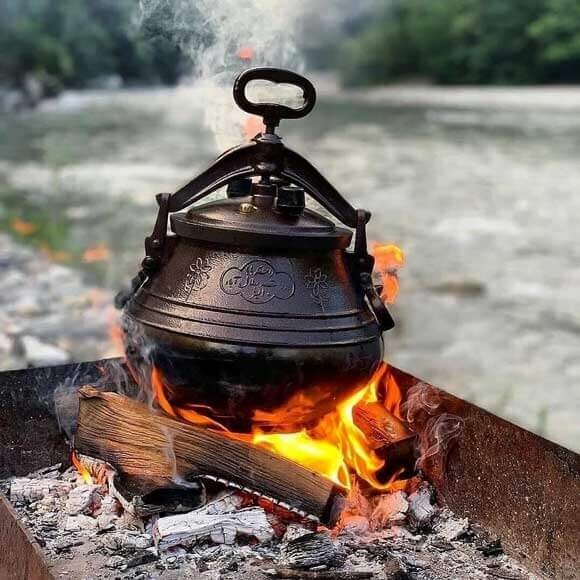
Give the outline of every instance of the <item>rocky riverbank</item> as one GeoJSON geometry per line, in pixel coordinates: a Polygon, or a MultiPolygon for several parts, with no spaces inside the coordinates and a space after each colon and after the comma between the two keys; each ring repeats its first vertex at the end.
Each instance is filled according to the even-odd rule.
{"type": "Polygon", "coordinates": [[[78,271],[54,263],[37,251],[19,245],[5,235],[0,234],[0,369],[4,370],[77,361],[115,354],[109,335],[109,327],[114,324],[116,314],[112,306],[111,292],[87,286],[78,271]]]}

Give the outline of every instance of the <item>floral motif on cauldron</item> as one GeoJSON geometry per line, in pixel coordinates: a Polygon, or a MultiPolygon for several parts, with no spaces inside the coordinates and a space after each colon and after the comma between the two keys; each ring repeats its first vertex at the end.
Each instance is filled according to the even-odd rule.
{"type": "Polygon", "coordinates": [[[328,277],[320,268],[316,267],[317,268],[311,268],[305,277],[305,286],[311,290],[310,293],[315,303],[319,305],[323,309],[329,298],[328,294],[329,290],[328,277]]]}
{"type": "Polygon", "coordinates": [[[192,291],[198,291],[202,289],[207,285],[209,278],[209,273],[212,269],[208,258],[204,258],[198,257],[189,267],[189,271],[186,277],[184,286],[188,299],[192,291]]]}

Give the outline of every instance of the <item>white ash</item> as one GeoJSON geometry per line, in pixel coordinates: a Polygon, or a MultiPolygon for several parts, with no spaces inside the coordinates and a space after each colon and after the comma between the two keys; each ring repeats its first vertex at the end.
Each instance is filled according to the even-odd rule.
{"type": "Polygon", "coordinates": [[[94,513],[100,508],[103,497],[101,487],[93,484],[87,484],[85,485],[80,485],[72,489],[68,495],[66,506],[66,510],[69,515],[74,516],[81,514],[90,514],[94,513]]]}
{"type": "Polygon", "coordinates": [[[408,516],[409,524],[416,529],[427,529],[431,524],[437,512],[436,508],[433,501],[433,490],[429,485],[423,484],[414,492],[409,495],[408,500],[409,505],[408,516]]]}
{"type": "Polygon", "coordinates": [[[68,482],[57,479],[47,478],[17,478],[12,481],[10,485],[10,499],[14,502],[25,502],[29,503],[44,499],[47,496],[52,498],[61,497],[66,497],[71,490],[71,486],[68,482]]]}
{"type": "Polygon", "coordinates": [[[370,517],[373,529],[378,530],[382,529],[392,524],[401,523],[406,520],[409,507],[407,499],[407,494],[403,491],[395,491],[394,493],[384,494],[380,495],[375,505],[370,517]]]}
{"type": "Polygon", "coordinates": [[[286,570],[312,574],[314,570],[336,578],[358,571],[378,580],[482,579],[494,577],[533,580],[537,579],[502,552],[501,544],[464,519],[455,517],[448,509],[437,509],[433,489],[426,483],[416,486],[409,495],[402,491],[365,498],[352,496],[344,503],[350,507],[339,528],[313,533],[310,522],[284,522],[279,517],[275,526],[284,528],[284,533],[274,533],[271,515],[233,491],[222,491],[202,507],[185,514],[169,515],[157,514],[141,519],[123,509],[118,500],[107,494],[106,486],[88,486],[70,469],[62,474],[58,467],[50,467],[23,478],[13,479],[3,488],[14,491],[13,502],[19,515],[39,542],[57,577],[104,579],[162,578],[166,580],[212,578],[222,580],[245,578],[259,580],[269,576],[278,577],[286,570]],[[195,523],[195,511],[202,517],[197,520],[196,526],[207,524],[208,518],[228,523],[218,526],[216,533],[193,534],[183,545],[176,545],[173,540],[159,541],[159,530],[170,529],[182,518],[195,523]],[[231,532],[231,522],[238,524],[248,515],[260,522],[258,535],[231,532]],[[84,562],[81,576],[75,562],[84,562]],[[84,501],[96,495],[97,501],[84,501]]]}

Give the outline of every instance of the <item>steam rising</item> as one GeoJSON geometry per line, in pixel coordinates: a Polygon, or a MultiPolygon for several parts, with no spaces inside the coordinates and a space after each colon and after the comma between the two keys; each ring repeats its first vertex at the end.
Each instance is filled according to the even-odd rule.
{"type": "Polygon", "coordinates": [[[299,53],[297,34],[300,20],[306,12],[307,0],[140,0],[143,25],[173,39],[190,58],[197,100],[203,107],[205,123],[216,138],[216,145],[220,151],[240,143],[242,136],[241,128],[246,115],[237,108],[231,97],[231,89],[235,76],[249,66],[274,66],[302,71],[305,65],[299,53]],[[240,53],[240,49],[248,49],[248,54],[240,53]]]}
{"type": "Polygon", "coordinates": [[[190,59],[192,79],[196,88],[196,100],[203,108],[205,123],[215,137],[217,147],[220,152],[242,141],[242,126],[246,116],[233,102],[231,92],[234,78],[241,71],[252,66],[273,66],[303,73],[305,68],[304,47],[324,45],[340,36],[345,23],[358,19],[375,8],[379,0],[251,0],[140,0],[141,26],[147,33],[162,36],[175,42],[190,59]]]}

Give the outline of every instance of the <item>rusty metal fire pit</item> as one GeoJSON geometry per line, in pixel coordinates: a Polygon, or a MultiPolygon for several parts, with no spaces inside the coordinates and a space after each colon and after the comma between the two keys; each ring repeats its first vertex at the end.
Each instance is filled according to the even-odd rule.
{"type": "MultiPolygon", "coordinates": [[[[580,456],[434,387],[428,387],[441,403],[439,411],[452,413],[464,419],[464,431],[447,458],[446,465],[428,464],[424,467],[440,498],[460,517],[467,517],[501,538],[506,550],[530,570],[549,578],[566,579],[578,578],[580,566],[580,532],[577,514],[580,496],[580,456]]],[[[118,366],[118,358],[90,363],[0,373],[0,478],[25,474],[59,461],[67,461],[69,451],[51,411],[54,386],[65,380],[79,386],[95,379],[104,368],[118,366]]],[[[0,496],[0,579],[49,579],[53,577],[37,543],[19,520],[6,498],[0,496]]],[[[417,378],[392,367],[391,372],[405,394],[419,382],[417,378]]]]}

